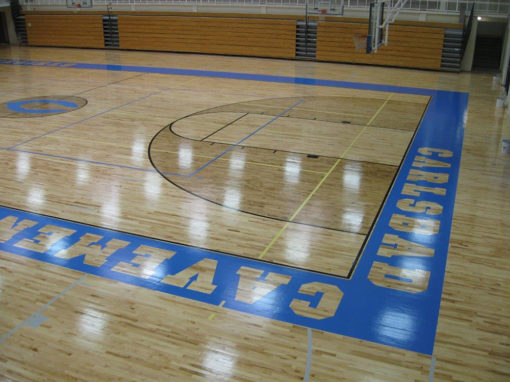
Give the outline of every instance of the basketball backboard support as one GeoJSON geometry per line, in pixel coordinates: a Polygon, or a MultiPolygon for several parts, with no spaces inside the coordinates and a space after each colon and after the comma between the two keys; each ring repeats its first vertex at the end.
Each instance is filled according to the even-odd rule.
{"type": "MultiPolygon", "coordinates": [[[[308,9],[308,15],[309,14],[328,15],[343,16],[344,12],[344,0],[313,0],[312,9],[308,9]]],[[[306,7],[308,8],[308,2],[306,7]]]]}
{"type": "Polygon", "coordinates": [[[66,0],[66,4],[67,8],[92,8],[93,6],[93,0],[66,0]]]}
{"type": "Polygon", "coordinates": [[[370,4],[369,13],[369,20],[366,53],[376,53],[379,47],[384,44],[386,46],[388,45],[389,25],[395,21],[400,11],[409,0],[376,0],[370,4]]]}

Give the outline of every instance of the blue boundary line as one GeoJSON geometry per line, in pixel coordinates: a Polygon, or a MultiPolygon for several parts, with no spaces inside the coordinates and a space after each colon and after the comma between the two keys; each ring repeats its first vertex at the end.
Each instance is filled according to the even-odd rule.
{"type": "Polygon", "coordinates": [[[419,95],[432,96],[439,92],[454,93],[459,93],[461,92],[443,91],[439,90],[378,84],[360,83],[356,82],[296,77],[254,74],[246,73],[215,71],[195,70],[172,68],[142,66],[101,64],[81,63],[27,60],[0,59],[0,64],[28,66],[40,66],[60,68],[114,71],[125,71],[139,73],[203,77],[254,81],[263,82],[280,83],[313,86],[347,88],[352,89],[376,91],[391,92],[419,95]]]}
{"type": "Polygon", "coordinates": [[[408,94],[427,95],[432,95],[437,91],[426,89],[373,84],[368,84],[352,82],[309,78],[254,74],[233,72],[196,70],[155,67],[119,65],[75,63],[68,66],[70,68],[98,70],[124,71],[146,73],[174,75],[229,79],[291,84],[328,87],[339,87],[363,90],[372,90],[390,92],[404,92],[408,94]]]}
{"type": "Polygon", "coordinates": [[[0,216],[14,215],[18,219],[28,218],[37,221],[36,225],[15,234],[6,243],[0,243],[0,248],[8,252],[143,287],[215,305],[225,301],[223,307],[307,327],[431,355],[433,350],[445,271],[461,154],[468,97],[468,93],[318,79],[151,67],[15,60],[0,60],[0,64],[49,66],[64,68],[123,71],[193,76],[316,86],[323,86],[431,96],[430,103],[396,178],[351,279],[345,279],[258,261],[136,236],[6,208],[0,206],[0,216]],[[83,256],[67,260],[54,256],[59,249],[74,245],[87,231],[103,236],[100,241],[104,246],[111,237],[126,240],[130,245],[113,253],[100,267],[85,265],[83,256]],[[113,269],[118,262],[138,266],[130,261],[138,256],[132,252],[140,244],[176,252],[175,256],[161,263],[149,279],[128,275],[113,269]],[[237,298],[236,291],[242,278],[239,273],[245,267],[262,272],[257,282],[263,282],[270,273],[277,273],[288,279],[288,284],[283,284],[256,302],[248,303],[237,298]],[[165,275],[174,275],[203,260],[214,261],[217,265],[213,276],[214,292],[205,293],[190,289],[198,274],[192,277],[184,287],[179,288],[163,283],[165,275]],[[47,223],[75,230],[75,234],[58,242],[43,254],[15,246],[21,240],[34,240],[47,223]],[[291,306],[296,303],[310,311],[320,310],[322,300],[327,296],[339,299],[337,309],[321,319],[298,312],[291,306]],[[445,180],[438,182],[422,178],[414,179],[409,175],[414,171],[443,175],[445,180]],[[411,243],[412,251],[394,251],[391,237],[411,243]],[[307,285],[320,286],[319,292],[310,293],[307,285]],[[420,203],[437,206],[435,210],[418,207],[420,203]],[[428,248],[428,255],[420,254],[419,248],[428,248]],[[408,193],[407,186],[421,191],[408,193]],[[420,274],[417,285],[412,281],[420,274]],[[408,221],[399,224],[401,218],[408,221]]]}

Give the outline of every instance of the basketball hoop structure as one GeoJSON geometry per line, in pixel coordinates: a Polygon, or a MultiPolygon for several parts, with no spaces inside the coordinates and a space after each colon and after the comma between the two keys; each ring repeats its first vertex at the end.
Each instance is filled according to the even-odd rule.
{"type": "Polygon", "coordinates": [[[306,15],[318,15],[320,20],[324,20],[326,15],[337,16],[343,16],[344,10],[344,0],[312,0],[310,6],[308,0],[304,3],[306,4],[306,15]]]}
{"type": "Polygon", "coordinates": [[[353,40],[354,46],[356,51],[365,51],[367,48],[367,35],[359,34],[353,34],[353,40]]]}
{"type": "Polygon", "coordinates": [[[93,6],[93,0],[66,0],[66,4],[67,8],[73,8],[76,10],[78,10],[82,8],[92,8],[93,6]]]}
{"type": "Polygon", "coordinates": [[[400,11],[409,0],[374,0],[376,1],[370,4],[369,17],[369,28],[366,49],[366,53],[376,53],[379,47],[383,44],[387,47],[388,43],[389,25],[395,21],[400,11]]]}

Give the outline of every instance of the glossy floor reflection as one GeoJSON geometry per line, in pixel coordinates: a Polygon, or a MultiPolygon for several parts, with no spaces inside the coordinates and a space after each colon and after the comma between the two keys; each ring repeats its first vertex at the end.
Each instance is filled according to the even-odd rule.
{"type": "MultiPolygon", "coordinates": [[[[87,99],[87,106],[66,113],[28,118],[0,118],[0,205],[105,228],[298,268],[342,276],[348,275],[428,102],[428,97],[385,92],[215,78],[34,66],[0,65],[0,103],[56,95],[73,95],[87,99]]],[[[293,285],[277,274],[260,276],[249,269],[231,270],[235,279],[251,280],[231,291],[232,301],[201,302],[34,260],[1,249],[0,254],[0,377],[15,380],[122,380],[131,381],[188,380],[302,381],[310,363],[309,381],[427,381],[433,361],[435,381],[496,380],[510,376],[507,321],[509,301],[507,243],[509,235],[508,158],[500,152],[501,138],[509,138],[508,115],[495,107],[499,89],[491,89],[491,76],[434,72],[308,62],[197,55],[70,49],[0,47],[0,58],[155,66],[280,75],[471,92],[464,151],[434,357],[246,313],[228,307],[234,301],[255,301],[276,285],[293,285]]],[[[418,322],[432,319],[427,314],[417,317],[404,306],[396,306],[378,317],[378,335],[404,339],[418,322]]],[[[327,315],[339,305],[340,293],[311,285],[294,294],[292,306],[301,314],[317,308],[325,295],[329,298],[320,313],[327,315]]],[[[152,275],[156,264],[143,257],[132,257],[114,266],[123,277],[152,275]]],[[[207,292],[226,275],[226,271],[212,281],[182,276],[172,279],[173,285],[198,285],[207,292]]],[[[17,228],[1,226],[0,239],[17,228]]],[[[213,263],[199,264],[209,274],[213,263]]]]}
{"type": "MultiPolygon", "coordinates": [[[[338,275],[347,275],[339,269],[351,269],[381,205],[427,105],[427,97],[411,97],[410,102],[390,100],[402,98],[400,94],[392,94],[385,99],[374,97],[363,98],[363,91],[355,97],[314,97],[263,99],[221,106],[197,112],[173,122],[155,136],[149,149],[150,159],[157,170],[174,185],[198,197],[216,204],[256,216],[315,227],[315,235],[306,240],[293,237],[291,243],[285,243],[287,236],[277,236],[259,257],[273,262],[272,254],[266,255],[272,245],[296,247],[296,241],[301,248],[316,248],[315,238],[322,229],[343,232],[343,238],[361,243],[339,252],[348,256],[347,264],[333,266],[330,259],[337,246],[326,252],[313,251],[297,261],[300,267],[338,275]],[[400,106],[402,117],[395,122],[386,111],[387,107],[394,110],[400,106]]],[[[293,264],[292,259],[287,259],[286,264],[293,264]]]]}

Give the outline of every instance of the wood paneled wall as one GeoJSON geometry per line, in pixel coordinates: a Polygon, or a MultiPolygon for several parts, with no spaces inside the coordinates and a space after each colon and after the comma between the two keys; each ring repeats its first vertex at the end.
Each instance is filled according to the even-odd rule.
{"type": "Polygon", "coordinates": [[[292,20],[252,19],[214,17],[142,16],[118,16],[120,48],[131,49],[207,53],[234,55],[291,58],[295,58],[295,46],[296,22],[292,20]]]}
{"type": "Polygon", "coordinates": [[[444,28],[424,26],[423,27],[395,24],[390,26],[388,46],[381,46],[375,54],[367,54],[363,51],[357,51],[354,46],[353,35],[359,34],[367,35],[368,23],[355,23],[329,22],[319,22],[317,40],[317,60],[338,62],[371,64],[430,69],[440,69],[444,35],[444,28]]]}
{"type": "Polygon", "coordinates": [[[102,15],[26,15],[26,24],[28,41],[30,45],[49,46],[75,47],[104,48],[104,40],[102,20],[102,15]]]}

